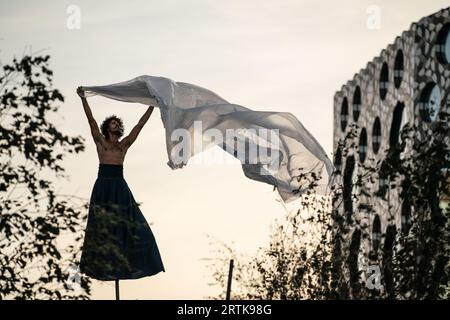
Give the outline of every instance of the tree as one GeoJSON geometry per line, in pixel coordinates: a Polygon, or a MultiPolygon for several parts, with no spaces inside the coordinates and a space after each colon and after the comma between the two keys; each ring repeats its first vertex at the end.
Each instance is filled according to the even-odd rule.
{"type": "Polygon", "coordinates": [[[40,299],[87,298],[90,293],[90,280],[71,269],[78,255],[82,238],[87,206],[84,200],[73,196],[57,194],[51,176],[58,178],[65,177],[61,163],[66,156],[84,151],[84,140],[82,136],[71,137],[59,131],[50,121],[51,116],[58,111],[58,104],[64,102],[64,98],[58,90],[52,87],[53,73],[49,66],[49,55],[29,54],[20,59],[14,58],[11,63],[2,66],[3,74],[0,78],[0,238],[0,299],[40,299]],[[72,290],[71,281],[74,276],[81,286],[81,290],[72,290]]]}
{"type": "Polygon", "coordinates": [[[255,257],[240,256],[229,246],[223,243],[219,244],[216,256],[209,260],[213,271],[211,285],[217,285],[223,289],[217,298],[225,298],[227,260],[233,258],[235,262],[232,295],[234,299],[449,299],[450,269],[450,215],[448,206],[449,190],[450,147],[449,115],[443,107],[437,122],[425,129],[419,125],[405,125],[401,131],[399,143],[392,145],[386,152],[384,160],[373,164],[361,164],[356,179],[340,168],[342,159],[352,159],[350,153],[357,145],[357,125],[353,123],[345,138],[335,150],[337,173],[342,180],[334,186],[329,197],[316,199],[310,190],[303,195],[298,211],[285,215],[280,222],[276,222],[270,236],[269,248],[260,248],[255,257]],[[369,226],[355,218],[355,212],[372,218],[376,214],[371,199],[384,196],[390,190],[398,190],[400,202],[408,216],[404,217],[401,230],[396,230],[395,223],[379,238],[372,235],[369,226]],[[381,178],[388,179],[388,184],[373,194],[366,188],[367,182],[373,183],[381,178]],[[363,244],[375,240],[378,249],[364,250],[363,244]],[[366,266],[376,267],[373,274],[367,273],[366,266]],[[345,209],[343,214],[334,209],[339,206],[345,209]],[[443,200],[447,198],[447,206],[443,200]]]}

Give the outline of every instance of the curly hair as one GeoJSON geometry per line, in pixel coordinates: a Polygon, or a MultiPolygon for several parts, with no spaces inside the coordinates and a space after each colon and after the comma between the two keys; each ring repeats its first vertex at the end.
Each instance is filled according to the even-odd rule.
{"type": "Polygon", "coordinates": [[[109,124],[112,120],[116,120],[119,124],[119,137],[123,136],[124,132],[124,127],[122,119],[116,116],[117,115],[112,115],[108,117],[107,117],[102,123],[100,127],[101,133],[105,136],[103,137],[108,138],[109,136],[108,130],[109,124]]]}

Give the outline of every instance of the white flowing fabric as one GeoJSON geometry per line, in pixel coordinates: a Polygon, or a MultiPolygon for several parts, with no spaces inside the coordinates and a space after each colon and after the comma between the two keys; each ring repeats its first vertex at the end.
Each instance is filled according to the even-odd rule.
{"type": "Polygon", "coordinates": [[[190,157],[213,146],[217,145],[237,158],[236,152],[231,148],[236,147],[236,141],[244,144],[247,151],[250,145],[267,150],[271,155],[264,159],[264,153],[259,151],[257,155],[247,152],[245,160],[241,162],[243,172],[248,178],[273,185],[277,190],[285,203],[295,200],[309,188],[311,179],[315,175],[321,179],[312,188],[318,194],[326,195],[332,183],[335,168],[320,145],[293,114],[285,112],[254,111],[240,105],[230,103],[212,91],[189,83],[179,82],[163,77],[143,75],[128,81],[102,86],[83,86],[86,97],[98,94],[116,100],[154,106],[160,108],[161,118],[166,131],[166,145],[169,160],[167,164],[173,169],[182,168],[190,157]],[[189,133],[191,141],[195,140],[194,132],[198,132],[195,121],[201,121],[201,141],[203,148],[200,150],[193,147],[183,154],[183,159],[180,163],[179,147],[180,141],[173,137],[177,129],[184,129],[189,133]],[[250,133],[261,129],[278,130],[278,144],[264,136],[256,137],[250,133]],[[223,141],[213,139],[205,132],[210,129],[223,135],[223,141]],[[227,135],[228,129],[234,129],[235,135],[231,141],[227,135]],[[274,158],[277,162],[274,171],[274,158]]]}

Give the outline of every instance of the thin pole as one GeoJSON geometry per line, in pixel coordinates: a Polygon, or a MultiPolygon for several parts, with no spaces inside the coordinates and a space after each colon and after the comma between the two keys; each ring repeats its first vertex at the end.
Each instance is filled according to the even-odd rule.
{"type": "Polygon", "coordinates": [[[226,300],[230,300],[231,288],[232,278],[233,266],[234,262],[232,258],[230,261],[229,267],[228,280],[226,296],[226,300]]]}
{"type": "Polygon", "coordinates": [[[120,300],[119,289],[119,279],[116,279],[115,282],[115,288],[116,300],[120,300]]]}

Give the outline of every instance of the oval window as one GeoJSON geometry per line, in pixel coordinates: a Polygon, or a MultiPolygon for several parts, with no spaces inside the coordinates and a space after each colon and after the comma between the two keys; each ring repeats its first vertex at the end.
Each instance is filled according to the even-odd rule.
{"type": "Polygon", "coordinates": [[[343,101],[342,101],[340,118],[341,128],[342,131],[345,131],[346,125],[347,127],[348,117],[348,102],[347,97],[344,97],[343,101]]]}
{"type": "Polygon", "coordinates": [[[394,64],[394,84],[396,88],[399,88],[401,84],[403,78],[404,70],[404,63],[403,52],[402,50],[398,50],[396,56],[394,64]]]}
{"type": "Polygon", "coordinates": [[[376,118],[373,125],[372,134],[372,145],[373,151],[376,155],[377,154],[380,148],[381,142],[381,125],[379,117],[376,117],[376,118]]]}
{"type": "Polygon", "coordinates": [[[438,34],[437,39],[435,46],[435,50],[437,58],[441,63],[448,64],[450,63],[450,23],[446,23],[441,29],[438,34]]]}
{"type": "Polygon", "coordinates": [[[380,97],[383,101],[384,100],[387,94],[389,82],[389,71],[388,66],[386,62],[384,62],[381,69],[379,81],[379,89],[380,97]]]}
{"type": "Polygon", "coordinates": [[[355,122],[358,121],[359,116],[361,111],[361,91],[359,86],[356,86],[356,88],[353,97],[353,105],[352,103],[353,109],[353,119],[355,122]]]}
{"type": "Polygon", "coordinates": [[[440,106],[442,98],[441,92],[439,86],[433,82],[429,82],[422,91],[419,102],[419,111],[422,119],[426,122],[432,122],[436,120],[440,110],[440,106]]]}

